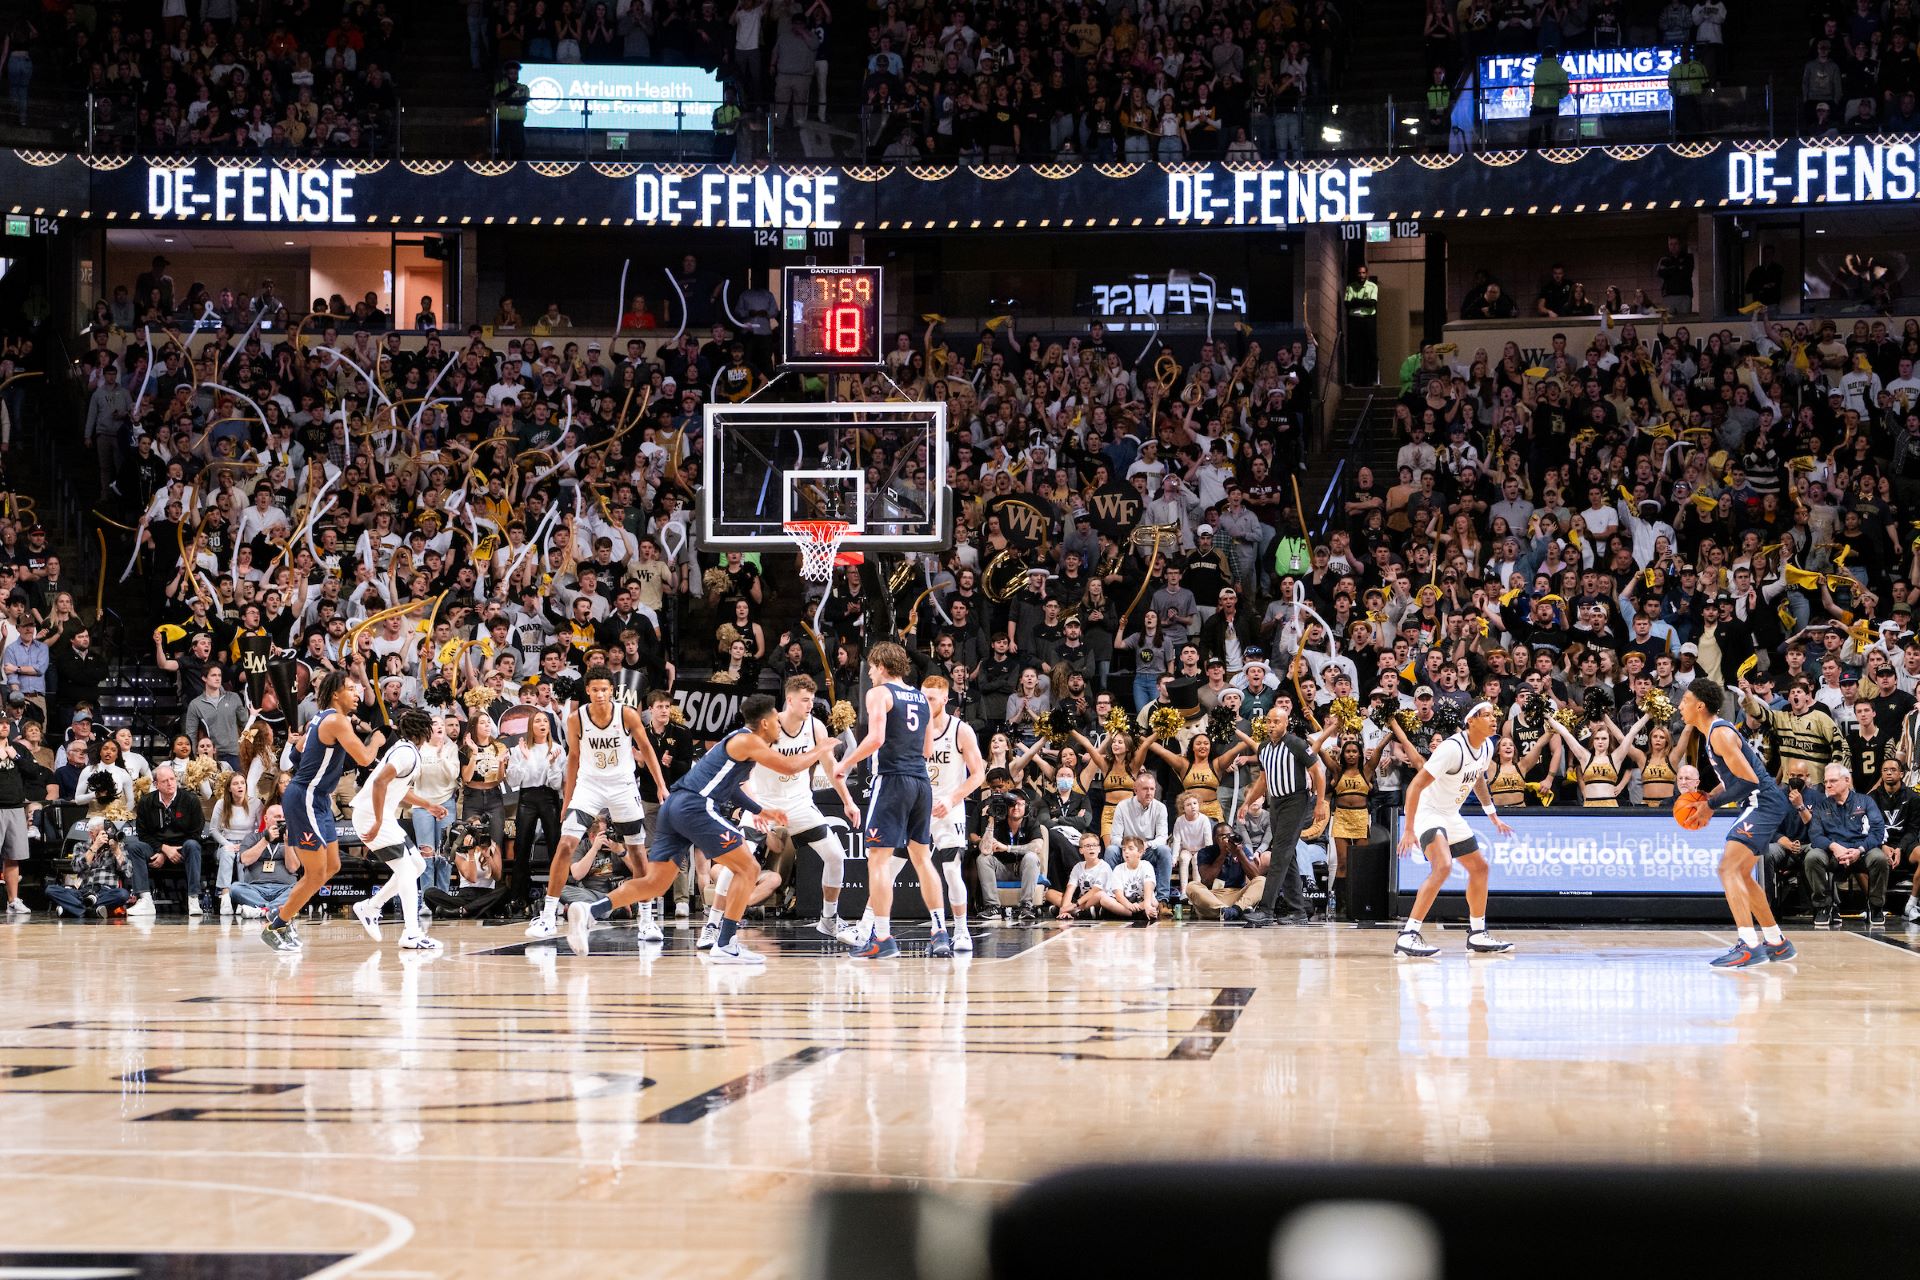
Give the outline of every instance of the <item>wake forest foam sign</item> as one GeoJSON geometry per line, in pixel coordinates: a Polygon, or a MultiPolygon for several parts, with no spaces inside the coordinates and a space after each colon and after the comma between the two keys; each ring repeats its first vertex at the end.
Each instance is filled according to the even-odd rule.
{"type": "Polygon", "coordinates": [[[1458,155],[1412,154],[1254,167],[1142,163],[983,166],[859,165],[657,165],[622,162],[335,161],[323,163],[97,160],[40,152],[0,151],[0,205],[62,219],[169,225],[222,223],[261,227],[703,227],[749,231],[970,232],[1259,228],[1275,230],[1381,221],[1438,224],[1451,220],[1646,210],[1701,211],[1903,202],[1920,198],[1920,148],[1890,140],[1821,147],[1792,142],[1650,144],[1458,155]]]}

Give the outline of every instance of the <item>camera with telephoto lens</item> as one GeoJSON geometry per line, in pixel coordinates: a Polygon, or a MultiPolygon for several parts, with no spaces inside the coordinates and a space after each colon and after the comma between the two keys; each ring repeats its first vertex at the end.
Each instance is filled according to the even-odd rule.
{"type": "Polygon", "coordinates": [[[984,802],[985,812],[990,819],[1003,821],[1009,816],[1015,796],[1011,791],[997,793],[989,793],[984,802]]]}
{"type": "Polygon", "coordinates": [[[470,850],[475,846],[490,843],[492,836],[492,827],[490,814],[482,813],[459,820],[449,827],[443,842],[443,849],[447,856],[470,850]]]}

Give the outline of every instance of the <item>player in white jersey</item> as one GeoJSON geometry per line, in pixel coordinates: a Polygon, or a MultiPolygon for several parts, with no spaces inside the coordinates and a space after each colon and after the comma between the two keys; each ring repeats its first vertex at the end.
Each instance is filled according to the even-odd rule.
{"type": "MultiPolygon", "coordinates": [[[[752,767],[746,789],[764,807],[785,811],[787,820],[783,827],[769,828],[768,836],[788,840],[797,859],[799,849],[809,848],[822,859],[821,913],[815,927],[819,933],[835,939],[844,931],[838,916],[838,902],[844,883],[847,830],[859,830],[860,814],[843,782],[821,766],[795,774],[782,774],[761,764],[752,767]],[[821,785],[831,785],[843,807],[845,820],[829,818],[819,810],[814,791],[821,785]]],[[[778,736],[772,747],[780,756],[797,757],[812,753],[819,744],[832,741],[832,735],[812,711],[818,686],[811,677],[803,674],[790,677],[784,685],[785,705],[778,717],[778,736]]],[[[704,951],[713,946],[719,934],[725,898],[732,882],[732,873],[722,867],[714,877],[708,919],[695,946],[704,951]]],[[[849,946],[859,941],[847,925],[849,946]]]]}
{"type": "MultiPolygon", "coordinates": [[[[550,868],[548,890],[541,915],[528,926],[527,937],[550,938],[557,936],[561,892],[569,880],[574,849],[603,810],[636,862],[645,862],[645,829],[636,771],[636,759],[650,771],[661,796],[669,790],[638,710],[614,701],[615,682],[608,667],[589,667],[582,680],[587,701],[567,718],[569,750],[565,778],[565,812],[550,868]]],[[[645,942],[663,941],[657,900],[651,900],[640,909],[639,936],[645,942]]]]}
{"type": "Polygon", "coordinates": [[[920,685],[930,708],[932,733],[927,754],[929,775],[933,793],[932,824],[933,856],[946,886],[952,944],[956,951],[969,952],[974,948],[966,926],[967,898],[963,865],[968,842],[965,800],[984,784],[986,770],[973,727],[945,711],[951,685],[945,677],[931,674],[920,685]]]}
{"type": "Polygon", "coordinates": [[[352,908],[354,916],[376,942],[380,937],[379,919],[386,900],[399,896],[405,929],[398,945],[405,950],[437,951],[440,946],[420,929],[418,880],[425,869],[424,857],[417,851],[398,815],[403,804],[425,809],[437,818],[445,818],[446,809],[415,794],[410,787],[420,768],[420,747],[432,734],[435,722],[427,712],[412,707],[401,711],[394,724],[400,741],[388,751],[352,802],[351,817],[369,856],[387,862],[390,880],[375,894],[352,908]]]}
{"type": "Polygon", "coordinates": [[[1467,942],[1469,953],[1490,954],[1509,951],[1512,944],[1494,940],[1485,923],[1490,863],[1459,809],[1469,794],[1477,792],[1484,812],[1501,835],[1512,835],[1512,828],[1498,817],[1485,779],[1493,758],[1493,740],[1500,718],[1493,704],[1482,701],[1469,710],[1462,729],[1437,744],[1406,791],[1404,828],[1398,851],[1407,856],[1419,847],[1431,863],[1431,872],[1419,891],[1394,948],[1397,955],[1418,958],[1437,956],[1439,948],[1423,941],[1421,934],[1424,919],[1446,882],[1456,859],[1468,873],[1466,892],[1470,921],[1467,942]]]}

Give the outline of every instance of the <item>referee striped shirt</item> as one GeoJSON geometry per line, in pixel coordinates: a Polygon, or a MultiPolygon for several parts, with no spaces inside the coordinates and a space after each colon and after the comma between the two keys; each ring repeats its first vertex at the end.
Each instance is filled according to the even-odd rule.
{"type": "Polygon", "coordinates": [[[1297,735],[1288,733],[1277,743],[1269,741],[1260,747],[1259,758],[1265,777],[1268,796],[1276,801],[1311,791],[1307,747],[1297,735]]]}

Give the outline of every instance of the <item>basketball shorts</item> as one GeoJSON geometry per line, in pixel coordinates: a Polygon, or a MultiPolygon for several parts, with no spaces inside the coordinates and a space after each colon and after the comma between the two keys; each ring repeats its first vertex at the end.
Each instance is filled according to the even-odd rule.
{"type": "Polygon", "coordinates": [[[690,791],[673,791],[656,812],[656,826],[648,846],[649,861],[672,861],[684,867],[689,866],[691,850],[696,848],[711,859],[729,853],[745,844],[745,833],[725,816],[712,800],[690,791]]]}
{"type": "Polygon", "coordinates": [[[930,847],[932,794],[930,781],[924,777],[895,774],[880,774],[875,777],[866,824],[867,844],[882,848],[899,849],[910,843],[930,847]]]}
{"type": "Polygon", "coordinates": [[[287,825],[286,844],[300,849],[313,850],[335,843],[339,838],[331,797],[313,794],[303,783],[294,783],[285,790],[281,801],[287,825]]]}
{"type": "Polygon", "coordinates": [[[630,779],[621,784],[594,779],[577,778],[573,793],[568,798],[561,828],[562,837],[582,838],[600,813],[606,812],[614,829],[630,842],[637,842],[644,838],[644,812],[636,779],[630,779]]]}
{"type": "Polygon", "coordinates": [[[964,804],[956,804],[945,816],[932,817],[930,821],[933,847],[937,849],[966,848],[968,841],[964,804]]]}
{"type": "Polygon", "coordinates": [[[777,800],[761,800],[764,806],[779,809],[787,815],[787,820],[782,829],[791,836],[802,835],[830,825],[828,820],[816,806],[812,798],[808,797],[800,802],[784,804],[777,800]]]}
{"type": "Polygon", "coordinates": [[[1436,813],[1423,808],[1415,814],[1413,828],[1422,854],[1429,847],[1436,832],[1444,833],[1452,855],[1457,857],[1479,852],[1477,837],[1463,816],[1456,812],[1450,814],[1436,813]]]}
{"type": "Polygon", "coordinates": [[[1767,847],[1785,824],[1789,813],[1789,805],[1784,793],[1755,789],[1739,812],[1727,838],[1728,843],[1739,843],[1757,856],[1764,856],[1767,847]]]}

